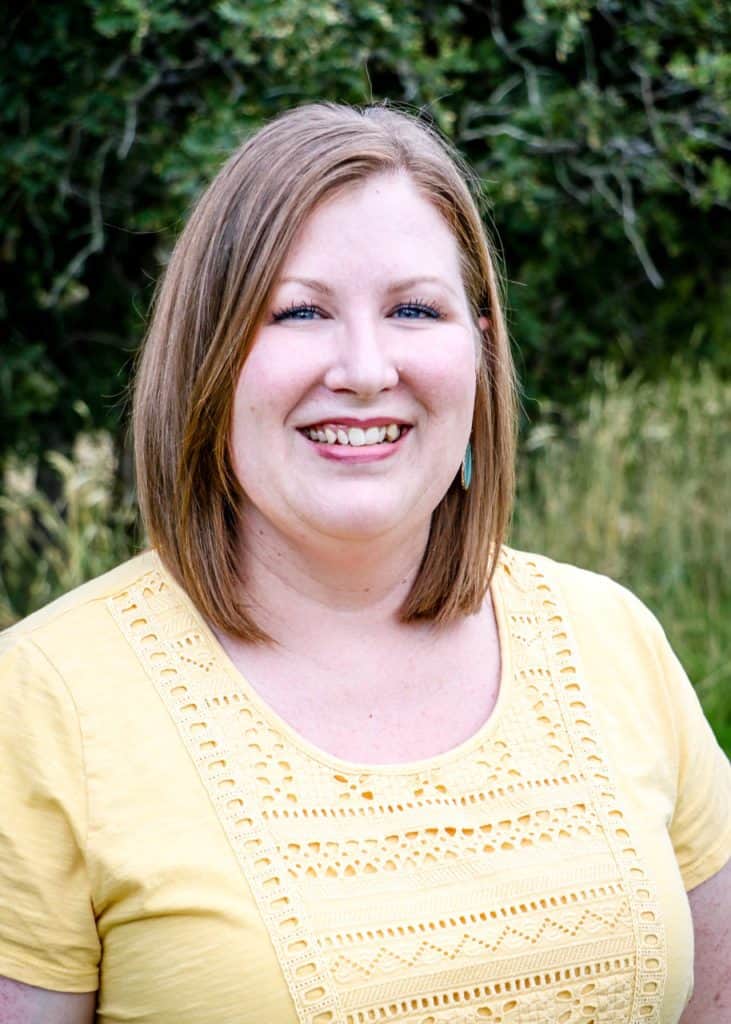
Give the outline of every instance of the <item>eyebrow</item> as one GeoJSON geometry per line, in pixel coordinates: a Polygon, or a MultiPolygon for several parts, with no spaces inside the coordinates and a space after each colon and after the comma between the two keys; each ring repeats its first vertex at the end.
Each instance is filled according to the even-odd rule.
{"type": "MultiPolygon", "coordinates": [[[[392,293],[407,290],[421,284],[427,283],[436,284],[447,289],[451,294],[456,295],[455,290],[441,277],[429,275],[421,275],[398,280],[388,285],[387,292],[392,293]]],[[[328,296],[332,296],[335,292],[329,285],[316,279],[296,276],[280,278],[279,285],[290,283],[299,284],[328,296]]]]}
{"type": "Polygon", "coordinates": [[[291,283],[299,284],[318,292],[330,296],[333,294],[333,289],[326,284],[315,279],[295,276],[281,278],[277,283],[280,285],[291,283]]]}

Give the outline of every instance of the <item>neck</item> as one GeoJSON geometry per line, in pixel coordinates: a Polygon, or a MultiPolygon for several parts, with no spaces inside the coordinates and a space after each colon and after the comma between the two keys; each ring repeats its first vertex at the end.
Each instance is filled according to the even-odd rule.
{"type": "Polygon", "coordinates": [[[412,530],[408,536],[385,536],[365,542],[330,538],[292,538],[285,536],[254,514],[247,514],[242,525],[242,556],[247,595],[255,618],[275,641],[293,640],[296,632],[305,638],[322,633],[325,621],[341,635],[350,632],[362,635],[365,620],[369,630],[397,625],[399,611],[417,575],[428,537],[429,523],[419,532],[412,530]]]}

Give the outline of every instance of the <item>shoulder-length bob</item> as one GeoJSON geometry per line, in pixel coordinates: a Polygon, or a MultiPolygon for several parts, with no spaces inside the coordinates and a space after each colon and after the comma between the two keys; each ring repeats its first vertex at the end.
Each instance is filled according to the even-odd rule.
{"type": "Polygon", "coordinates": [[[212,626],[248,642],[264,642],[269,639],[251,615],[241,571],[237,533],[243,492],[232,469],[229,442],[234,389],[290,246],[313,209],[326,198],[375,174],[405,172],[445,219],[458,242],[466,291],[476,323],[484,316],[489,326],[482,331],[472,435],[473,471],[471,487],[464,492],[457,478],[433,513],[428,543],[420,568],[400,613],[403,622],[425,619],[440,623],[477,610],[484,598],[510,518],[514,484],[515,404],[514,370],[501,306],[498,273],[473,192],[479,195],[472,174],[443,138],[419,119],[380,104],[361,109],[318,102],[287,111],[260,129],[231,156],[198,202],[177,243],[157,293],[151,322],[138,367],[133,408],[133,426],[139,501],[148,538],[167,567],[212,626]]]}

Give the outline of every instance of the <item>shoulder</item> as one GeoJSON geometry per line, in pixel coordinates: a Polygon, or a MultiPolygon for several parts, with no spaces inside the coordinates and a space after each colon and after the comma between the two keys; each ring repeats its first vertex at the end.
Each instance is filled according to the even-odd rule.
{"type": "Polygon", "coordinates": [[[586,727],[597,737],[619,777],[625,780],[628,791],[646,792],[647,779],[671,813],[676,796],[680,748],[678,723],[689,700],[695,700],[691,685],[675,660],[661,627],[652,613],[632,592],[606,576],[531,553],[509,551],[507,564],[528,591],[526,609],[534,621],[531,652],[551,666],[563,698],[586,709],[586,727]]]}
{"type": "Polygon", "coordinates": [[[624,734],[650,729],[665,736],[671,749],[675,743],[676,718],[689,699],[695,699],[692,689],[655,615],[635,594],[609,577],[537,554],[507,550],[505,561],[513,583],[527,592],[525,605],[541,623],[542,644],[567,668],[569,664],[577,679],[597,703],[598,708],[619,725],[624,734]]]}
{"type": "Polygon", "coordinates": [[[648,750],[647,735],[654,736],[653,751],[672,768],[681,764],[683,732],[692,721],[704,743],[713,746],[698,698],[662,627],[655,615],[635,594],[609,577],[534,554],[506,551],[507,563],[531,590],[534,606],[548,603],[546,642],[550,646],[553,637],[559,637],[565,658],[573,664],[574,675],[593,700],[606,731],[621,756],[639,760],[638,750],[648,750]]]}
{"type": "Polygon", "coordinates": [[[142,628],[142,637],[130,635],[135,622],[147,622],[152,609],[162,605],[168,621],[181,617],[182,594],[154,552],[147,551],[71,591],[0,634],[0,746],[14,752],[23,737],[35,737],[33,747],[36,752],[60,746],[90,760],[98,777],[102,766],[129,755],[124,753],[133,729],[138,742],[154,743],[149,737],[159,726],[159,701],[151,682],[141,643],[148,631],[142,628]]]}
{"type": "Polygon", "coordinates": [[[538,601],[559,602],[570,618],[568,624],[579,642],[587,638],[596,636],[607,640],[620,633],[626,645],[631,642],[637,649],[651,656],[658,644],[666,643],[663,630],[655,615],[636,594],[610,577],[575,565],[558,561],[543,554],[521,551],[505,547],[500,564],[519,588],[529,590],[538,601]]]}
{"type": "Polygon", "coordinates": [[[105,653],[113,651],[119,640],[119,631],[111,612],[111,604],[149,575],[161,571],[159,559],[153,551],[145,551],[114,568],[108,572],[77,587],[0,633],[0,658],[7,664],[21,658],[39,665],[43,662],[65,677],[64,666],[95,665],[105,660],[105,653]]]}
{"type": "Polygon", "coordinates": [[[144,575],[158,568],[159,560],[153,551],[147,550],[115,567],[109,571],[71,590],[3,631],[0,637],[6,643],[24,636],[31,637],[63,621],[68,625],[93,613],[94,607],[139,581],[144,575]]]}

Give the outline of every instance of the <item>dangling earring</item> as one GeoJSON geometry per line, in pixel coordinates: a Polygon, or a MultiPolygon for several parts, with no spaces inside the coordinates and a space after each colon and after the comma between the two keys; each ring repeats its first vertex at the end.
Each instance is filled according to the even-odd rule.
{"type": "Polygon", "coordinates": [[[469,489],[472,476],[472,450],[471,443],[468,442],[463,460],[461,466],[461,486],[466,491],[469,489]]]}

